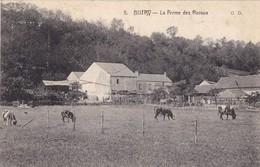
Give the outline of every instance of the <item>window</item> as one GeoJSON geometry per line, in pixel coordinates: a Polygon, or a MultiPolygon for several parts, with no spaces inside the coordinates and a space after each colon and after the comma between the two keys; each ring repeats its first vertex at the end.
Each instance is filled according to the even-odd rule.
{"type": "Polygon", "coordinates": [[[116,83],[119,84],[119,79],[116,79],[116,83]]]}
{"type": "Polygon", "coordinates": [[[151,88],[151,84],[148,84],[148,89],[149,91],[153,88],[151,88]]]}
{"type": "Polygon", "coordinates": [[[139,84],[139,90],[142,90],[142,84],[139,84]]]}

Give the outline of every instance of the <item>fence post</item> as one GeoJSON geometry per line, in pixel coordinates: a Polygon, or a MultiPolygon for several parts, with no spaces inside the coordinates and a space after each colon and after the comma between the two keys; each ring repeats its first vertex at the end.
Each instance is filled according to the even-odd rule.
{"type": "Polygon", "coordinates": [[[74,109],[73,113],[74,111],[73,124],[73,131],[75,131],[76,118],[76,113],[74,109]]]}
{"type": "Polygon", "coordinates": [[[195,145],[197,142],[197,116],[195,119],[195,145]]]}
{"type": "Polygon", "coordinates": [[[73,117],[73,131],[75,131],[76,118],[77,117],[73,117]]]}
{"type": "Polygon", "coordinates": [[[145,132],[145,119],[144,112],[143,110],[142,123],[142,135],[144,138],[145,132]]]}
{"type": "Polygon", "coordinates": [[[102,109],[101,115],[102,113],[101,118],[101,134],[104,134],[103,126],[104,122],[104,114],[102,109]]]}
{"type": "Polygon", "coordinates": [[[49,127],[49,111],[48,109],[47,115],[47,119],[48,129],[49,127]]]}

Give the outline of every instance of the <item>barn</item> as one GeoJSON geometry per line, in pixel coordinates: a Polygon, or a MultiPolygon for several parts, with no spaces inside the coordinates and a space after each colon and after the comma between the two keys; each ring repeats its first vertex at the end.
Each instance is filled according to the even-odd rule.
{"type": "Polygon", "coordinates": [[[86,92],[90,100],[94,100],[101,101],[109,100],[111,98],[111,94],[124,91],[132,93],[136,93],[136,83],[137,75],[133,72],[127,67],[123,64],[119,63],[110,63],[94,62],[84,73],[80,78],[80,80],[82,84],[82,91],[86,92]]]}
{"type": "Polygon", "coordinates": [[[221,91],[228,89],[240,89],[244,91],[245,93],[250,94],[258,91],[259,93],[260,91],[260,75],[249,75],[245,76],[237,76],[225,77],[221,77],[217,83],[216,84],[214,88],[215,89],[221,91]]]}
{"type": "Polygon", "coordinates": [[[214,88],[217,91],[215,92],[219,92],[217,97],[218,103],[229,103],[236,104],[244,101],[246,96],[256,92],[260,92],[260,75],[248,75],[246,76],[237,76],[225,77],[221,77],[219,80],[216,84],[214,88]]]}

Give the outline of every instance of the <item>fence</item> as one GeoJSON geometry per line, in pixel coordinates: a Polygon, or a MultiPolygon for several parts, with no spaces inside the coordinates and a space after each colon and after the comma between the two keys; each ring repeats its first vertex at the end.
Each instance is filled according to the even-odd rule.
{"type": "MultiPolygon", "coordinates": [[[[139,94],[129,94],[125,95],[112,95],[110,100],[101,102],[100,101],[92,100],[85,99],[80,101],[75,102],[75,105],[98,105],[102,104],[117,105],[121,105],[128,104],[132,105],[137,104],[159,104],[159,103],[158,99],[153,99],[155,98],[151,95],[139,94]]],[[[175,98],[175,100],[168,104],[166,104],[175,107],[183,107],[193,105],[199,106],[202,105],[228,105],[226,104],[233,105],[248,105],[243,98],[223,98],[212,96],[194,96],[190,98],[190,104],[186,99],[181,96],[177,96],[180,98],[175,98]]],[[[53,105],[69,105],[74,101],[65,101],[59,100],[61,101],[45,100],[38,100],[34,101],[26,101],[23,103],[32,106],[53,105]]],[[[7,106],[12,106],[12,105],[16,107],[22,104],[18,101],[9,102],[5,101],[1,101],[0,105],[7,106]]]]}

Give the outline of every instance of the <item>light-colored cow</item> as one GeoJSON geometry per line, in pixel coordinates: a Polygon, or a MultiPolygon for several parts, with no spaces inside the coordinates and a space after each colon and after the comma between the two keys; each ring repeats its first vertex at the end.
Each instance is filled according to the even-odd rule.
{"type": "Polygon", "coordinates": [[[17,121],[15,116],[13,112],[9,110],[4,110],[2,113],[2,115],[5,125],[16,125],[17,121]]]}

